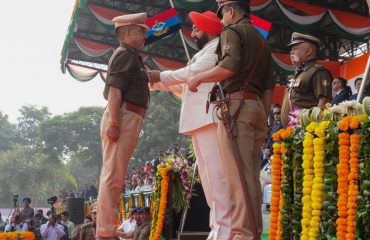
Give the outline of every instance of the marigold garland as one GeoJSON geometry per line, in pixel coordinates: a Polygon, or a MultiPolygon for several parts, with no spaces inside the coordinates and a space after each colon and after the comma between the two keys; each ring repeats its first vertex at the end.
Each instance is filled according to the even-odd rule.
{"type": "Polygon", "coordinates": [[[292,239],[292,232],[293,204],[294,188],[291,187],[294,186],[293,179],[293,151],[289,151],[286,149],[291,149],[293,140],[292,136],[293,136],[294,131],[293,127],[288,127],[281,135],[284,142],[281,146],[282,159],[281,176],[282,177],[281,184],[281,195],[280,212],[279,219],[281,230],[281,234],[277,233],[278,239],[292,239]]]}
{"type": "MultiPolygon", "coordinates": [[[[347,226],[346,240],[354,240],[356,237],[355,221],[357,210],[357,203],[356,199],[359,193],[358,178],[359,180],[359,153],[361,138],[361,134],[352,134],[350,137],[350,144],[351,142],[350,151],[350,172],[348,176],[349,185],[348,194],[348,201],[347,205],[348,209],[347,226]]],[[[359,124],[353,127],[359,127],[359,124]]]]}
{"type": "Polygon", "coordinates": [[[325,147],[325,140],[326,132],[325,132],[329,125],[330,121],[322,121],[319,125],[314,131],[318,137],[313,140],[314,153],[313,162],[314,176],[312,190],[311,194],[312,208],[311,218],[310,222],[309,235],[310,239],[317,239],[319,234],[319,228],[321,220],[321,214],[323,198],[324,172],[325,147]]]}
{"type": "Polygon", "coordinates": [[[309,233],[310,223],[312,215],[312,204],[311,195],[314,176],[313,165],[314,152],[313,143],[314,136],[309,131],[313,132],[314,130],[313,126],[315,123],[307,125],[306,130],[308,131],[305,136],[303,142],[303,154],[302,158],[303,160],[302,165],[304,174],[303,181],[303,186],[302,193],[303,191],[302,204],[302,216],[301,225],[302,229],[301,240],[309,240],[309,233]]]}
{"type": "MultiPolygon", "coordinates": [[[[338,187],[337,191],[338,195],[338,200],[337,204],[338,210],[338,219],[336,220],[337,228],[337,240],[346,240],[347,222],[348,210],[347,206],[348,202],[348,190],[349,186],[348,179],[349,169],[350,147],[350,134],[346,132],[338,134],[339,144],[339,162],[337,165],[338,183],[338,187]]],[[[350,118],[345,118],[337,125],[341,129],[348,129],[346,123],[349,127],[348,119],[350,118]]]]}
{"type": "Polygon", "coordinates": [[[35,240],[35,235],[33,232],[25,231],[17,231],[15,232],[4,232],[0,233],[0,240],[20,240],[18,239],[27,240],[35,240]]]}
{"type": "MultiPolygon", "coordinates": [[[[272,184],[271,204],[270,209],[271,213],[270,218],[269,239],[272,240],[277,240],[278,221],[280,209],[279,207],[280,201],[281,178],[281,167],[282,163],[281,154],[281,143],[274,142],[273,147],[273,156],[271,164],[272,184]]],[[[281,139],[276,137],[278,135],[275,135],[275,139],[281,139]]]]}
{"type": "Polygon", "coordinates": [[[153,216],[151,230],[149,239],[152,240],[159,240],[162,233],[165,216],[166,209],[167,205],[167,200],[169,181],[168,171],[172,169],[172,167],[171,166],[167,166],[163,167],[158,165],[157,176],[158,174],[160,178],[161,176],[160,187],[160,195],[158,200],[154,199],[153,216]]]}

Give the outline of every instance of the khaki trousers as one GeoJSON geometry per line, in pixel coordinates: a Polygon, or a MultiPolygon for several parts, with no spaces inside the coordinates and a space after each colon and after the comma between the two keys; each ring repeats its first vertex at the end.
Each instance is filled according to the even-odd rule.
{"type": "MultiPolygon", "coordinates": [[[[235,239],[259,239],[262,232],[262,215],[261,211],[262,197],[260,182],[260,175],[261,161],[260,157],[261,151],[261,146],[265,139],[267,128],[266,116],[262,100],[245,100],[236,123],[237,137],[236,139],[242,161],[243,162],[237,163],[230,140],[225,129],[224,125],[220,122],[218,126],[218,133],[222,158],[225,159],[224,164],[225,173],[230,192],[231,216],[232,233],[235,239]],[[258,236],[253,238],[253,232],[251,223],[252,219],[248,219],[248,215],[246,211],[246,203],[244,198],[242,185],[239,174],[239,170],[242,174],[242,178],[248,188],[250,202],[253,213],[253,219],[257,227],[258,236]],[[239,164],[242,169],[238,169],[239,164]]],[[[229,112],[233,115],[240,104],[240,100],[231,100],[229,107],[229,112]]]]}
{"type": "Polygon", "coordinates": [[[210,225],[211,231],[207,239],[210,240],[226,240],[231,238],[231,208],[228,200],[229,192],[223,167],[223,161],[221,157],[220,146],[218,142],[217,131],[217,124],[210,124],[191,132],[192,140],[196,157],[202,185],[208,205],[210,208],[210,225]]]}
{"type": "Polygon", "coordinates": [[[128,165],[138,141],[139,134],[143,123],[143,117],[135,113],[126,110],[124,104],[120,111],[120,134],[118,139],[115,143],[110,142],[105,135],[105,131],[109,124],[109,114],[107,109],[102,117],[101,126],[101,133],[103,157],[102,172],[101,170],[98,200],[98,208],[96,236],[99,237],[112,237],[116,235],[117,213],[117,209],[127,171],[128,165]]]}

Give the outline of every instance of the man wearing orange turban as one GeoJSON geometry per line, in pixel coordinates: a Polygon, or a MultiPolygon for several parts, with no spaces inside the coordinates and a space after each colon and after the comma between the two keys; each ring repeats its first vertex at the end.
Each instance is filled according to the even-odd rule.
{"type": "Polygon", "coordinates": [[[219,145],[217,139],[217,117],[213,115],[212,106],[210,107],[210,111],[206,113],[206,104],[208,95],[214,84],[203,84],[197,93],[191,93],[185,85],[189,78],[212,68],[216,65],[217,57],[215,52],[222,28],[221,24],[215,13],[208,11],[201,13],[193,11],[189,13],[189,17],[193,23],[193,30],[191,35],[200,50],[191,60],[186,67],[173,71],[166,71],[162,72],[154,71],[150,72],[151,81],[155,82],[152,87],[157,90],[174,91],[182,90],[182,103],[180,121],[179,132],[191,136],[196,156],[202,185],[210,211],[210,225],[211,231],[207,239],[212,239],[223,240],[231,238],[231,208],[228,200],[229,192],[226,182],[219,145]]]}

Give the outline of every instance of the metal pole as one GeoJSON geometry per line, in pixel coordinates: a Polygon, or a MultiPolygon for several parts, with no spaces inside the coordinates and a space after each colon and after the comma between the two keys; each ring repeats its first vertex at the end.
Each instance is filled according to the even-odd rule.
{"type": "MultiPolygon", "coordinates": [[[[183,231],[186,220],[188,209],[190,207],[186,206],[182,215],[180,227],[180,233],[184,232],[183,231]]],[[[190,192],[192,192],[194,185],[195,181],[195,177],[197,170],[197,160],[196,160],[193,165],[194,165],[193,168],[192,179],[191,181],[190,192]]]]}
{"type": "Polygon", "coordinates": [[[172,207],[173,203],[172,205],[173,184],[173,180],[174,172],[171,170],[167,172],[169,179],[169,189],[167,199],[167,211],[168,211],[167,215],[168,219],[167,224],[166,240],[171,240],[172,236],[172,227],[173,219],[172,221],[173,216],[172,211],[173,213],[172,207]]]}
{"type": "Polygon", "coordinates": [[[361,102],[363,93],[366,85],[367,85],[369,79],[370,63],[370,53],[369,51],[369,55],[367,63],[363,77],[363,78],[357,97],[357,102],[361,102]]]}
{"type": "MultiPolygon", "coordinates": [[[[190,61],[191,57],[190,59],[190,55],[187,47],[185,41],[181,28],[179,31],[183,46],[184,46],[184,48],[188,61],[190,61]]],[[[172,8],[176,8],[174,6],[173,0],[169,0],[170,4],[172,8]]]]}

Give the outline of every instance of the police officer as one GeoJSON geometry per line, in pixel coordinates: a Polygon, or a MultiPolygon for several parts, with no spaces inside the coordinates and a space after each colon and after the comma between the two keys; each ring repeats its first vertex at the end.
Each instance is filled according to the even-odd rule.
{"type": "Polygon", "coordinates": [[[290,55],[292,63],[297,66],[293,79],[291,79],[286,89],[282,107],[282,114],[281,116],[283,125],[286,126],[289,121],[289,112],[293,111],[296,108],[310,108],[315,106],[320,107],[324,107],[326,103],[331,102],[332,96],[332,77],[330,72],[323,66],[316,62],[318,48],[321,42],[315,37],[308,35],[294,32],[291,38],[291,42],[287,45],[291,48],[290,55]]]}
{"type": "Polygon", "coordinates": [[[71,239],[74,240],[95,240],[96,236],[96,230],[97,210],[97,203],[93,203],[90,207],[91,215],[92,222],[86,223],[81,225],[76,228],[73,234],[71,239]]]}
{"type": "Polygon", "coordinates": [[[149,100],[148,78],[146,73],[144,64],[138,50],[143,47],[146,39],[146,32],[148,28],[145,22],[147,17],[146,13],[139,13],[120,16],[113,19],[115,25],[116,33],[120,45],[113,54],[109,61],[106,85],[104,92],[104,96],[108,101],[107,108],[103,116],[101,124],[101,133],[103,153],[103,159],[98,198],[98,210],[101,214],[97,220],[97,229],[96,233],[97,239],[114,239],[116,236],[116,227],[117,219],[116,210],[123,185],[129,162],[135,149],[149,100]]]}
{"type": "Polygon", "coordinates": [[[252,25],[249,15],[249,0],[230,1],[218,0],[219,8],[217,13],[225,27],[221,35],[218,50],[219,61],[217,66],[190,79],[188,84],[190,91],[196,91],[199,84],[210,82],[220,82],[223,90],[229,99],[228,108],[235,120],[236,139],[233,143],[227,132],[226,128],[223,123],[218,125],[218,138],[220,143],[222,158],[226,160],[223,165],[230,192],[229,200],[232,210],[231,217],[232,239],[259,239],[262,232],[261,193],[259,176],[260,172],[260,150],[267,131],[267,116],[270,109],[272,93],[274,86],[271,51],[262,36],[252,25]]]}

